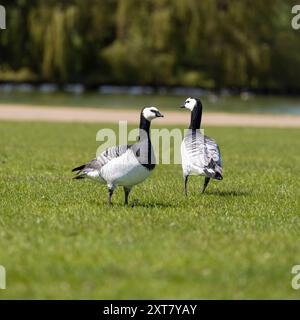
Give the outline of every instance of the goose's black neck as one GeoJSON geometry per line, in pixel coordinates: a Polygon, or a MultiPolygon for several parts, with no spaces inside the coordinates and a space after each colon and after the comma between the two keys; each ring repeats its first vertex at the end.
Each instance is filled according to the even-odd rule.
{"type": "Polygon", "coordinates": [[[140,138],[144,136],[146,132],[148,138],[150,138],[149,132],[150,134],[150,128],[151,122],[144,117],[142,113],[140,119],[140,121],[139,130],[140,128],[140,138]]]}
{"type": "Polygon", "coordinates": [[[150,171],[154,169],[155,167],[155,158],[153,152],[150,136],[150,130],[151,122],[144,117],[143,113],[141,113],[139,131],[139,139],[138,139],[140,144],[139,151],[139,160],[142,165],[147,169],[150,171]]]}
{"type": "Polygon", "coordinates": [[[202,116],[202,105],[200,101],[201,100],[198,100],[196,105],[193,109],[191,113],[191,119],[189,129],[195,130],[200,129],[202,116]]]}

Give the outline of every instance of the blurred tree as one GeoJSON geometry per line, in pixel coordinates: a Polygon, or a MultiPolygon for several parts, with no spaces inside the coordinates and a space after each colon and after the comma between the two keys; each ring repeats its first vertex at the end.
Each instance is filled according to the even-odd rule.
{"type": "Polygon", "coordinates": [[[300,71],[300,32],[292,29],[290,23],[293,0],[201,0],[88,0],[4,0],[0,2],[7,8],[7,29],[0,32],[0,80],[24,80],[66,82],[83,82],[90,85],[104,83],[200,86],[209,88],[232,87],[245,87],[282,90],[298,90],[297,76],[300,71]]]}

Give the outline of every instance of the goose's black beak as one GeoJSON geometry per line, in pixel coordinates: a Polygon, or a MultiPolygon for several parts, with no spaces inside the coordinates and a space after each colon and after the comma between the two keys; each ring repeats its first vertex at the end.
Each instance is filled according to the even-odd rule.
{"type": "Polygon", "coordinates": [[[185,108],[185,105],[181,105],[180,108],[185,108]]]}
{"type": "Polygon", "coordinates": [[[156,116],[159,117],[164,117],[164,115],[159,112],[156,112],[156,116]]]}

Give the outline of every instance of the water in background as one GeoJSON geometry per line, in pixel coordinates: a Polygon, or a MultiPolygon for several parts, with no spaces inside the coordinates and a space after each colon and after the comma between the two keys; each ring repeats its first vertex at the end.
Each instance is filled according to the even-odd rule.
{"type": "Polygon", "coordinates": [[[171,88],[173,89],[160,88],[155,91],[150,87],[128,87],[106,86],[100,87],[98,91],[92,92],[86,92],[82,85],[66,85],[62,90],[58,90],[57,86],[52,84],[45,84],[37,87],[27,84],[17,85],[5,84],[0,86],[0,104],[24,104],[40,106],[88,107],[95,108],[113,108],[117,109],[122,108],[138,109],[146,105],[158,106],[163,109],[176,110],[188,96],[201,97],[205,110],[211,112],[227,112],[260,113],[300,114],[300,97],[278,96],[266,96],[256,95],[245,91],[239,94],[235,94],[228,90],[224,90],[219,94],[212,93],[201,89],[193,88],[171,88]]]}

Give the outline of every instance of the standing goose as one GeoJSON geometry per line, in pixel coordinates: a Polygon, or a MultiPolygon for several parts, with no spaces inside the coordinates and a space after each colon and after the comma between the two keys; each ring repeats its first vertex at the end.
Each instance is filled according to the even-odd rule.
{"type": "Polygon", "coordinates": [[[139,136],[137,143],[130,145],[115,146],[107,149],[98,156],[97,158],[86,164],[73,169],[72,171],[77,173],[74,179],[81,179],[87,177],[95,180],[101,183],[107,184],[108,188],[108,206],[110,206],[113,193],[117,186],[123,186],[125,195],[125,205],[128,205],[128,196],[133,186],[140,183],[146,179],[155,167],[155,158],[153,149],[150,138],[150,126],[153,119],[163,116],[157,108],[153,107],[146,107],[142,109],[140,117],[139,136]]]}
{"type": "Polygon", "coordinates": [[[199,129],[200,129],[202,114],[202,104],[200,99],[189,97],[181,107],[189,109],[191,112],[191,116],[190,125],[181,144],[181,149],[182,165],[184,180],[184,191],[187,196],[187,184],[189,175],[203,175],[205,178],[202,192],[203,194],[210,180],[211,179],[222,180],[222,167],[220,149],[216,142],[212,139],[202,134],[199,129]]]}

